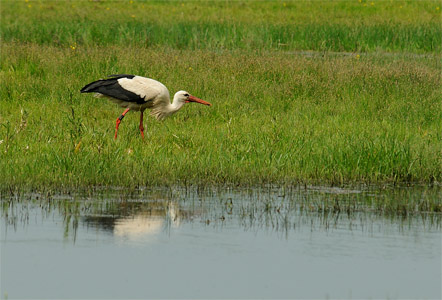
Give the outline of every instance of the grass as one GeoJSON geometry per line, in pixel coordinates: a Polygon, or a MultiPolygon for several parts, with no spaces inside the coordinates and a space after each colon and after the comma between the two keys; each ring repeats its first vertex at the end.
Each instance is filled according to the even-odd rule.
{"type": "Polygon", "coordinates": [[[182,7],[181,2],[16,2],[2,1],[2,39],[0,105],[0,189],[55,187],[116,186],[132,187],[153,185],[294,184],[301,182],[315,182],[339,184],[353,182],[433,182],[442,180],[441,44],[440,10],[437,2],[343,2],[265,2],[184,2],[182,7]],[[105,100],[78,93],[87,82],[115,73],[130,73],[152,77],[164,83],[172,93],[183,88],[214,106],[188,105],[181,111],[162,123],[145,119],[146,141],[139,139],[138,114],[129,113],[120,126],[118,141],[113,140],[115,120],[123,110],[105,100]]]}
{"type": "Polygon", "coordinates": [[[110,45],[148,47],[171,47],[177,49],[241,49],[246,50],[265,49],[339,51],[371,51],[375,50],[421,52],[440,52],[442,43],[440,3],[436,1],[360,1],[317,1],[312,3],[308,1],[211,1],[207,2],[191,1],[182,2],[109,1],[95,1],[91,3],[84,1],[29,1],[3,1],[1,29],[3,41],[18,41],[49,45],[62,45],[105,46],[110,45]]]}

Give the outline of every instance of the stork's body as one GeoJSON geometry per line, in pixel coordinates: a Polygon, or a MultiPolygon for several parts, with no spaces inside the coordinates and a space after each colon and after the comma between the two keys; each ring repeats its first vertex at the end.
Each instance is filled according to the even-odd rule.
{"type": "Polygon", "coordinates": [[[81,93],[95,93],[99,97],[105,97],[126,109],[117,120],[116,124],[115,139],[117,136],[118,128],[121,121],[129,110],[140,111],[140,133],[144,139],[143,114],[145,109],[151,109],[151,115],[158,120],[162,120],[176,112],[183,107],[186,102],[195,102],[211,106],[211,104],[191,95],[184,91],[177,92],[174,96],[173,102],[171,103],[168,89],[161,83],[155,80],[141,76],[129,75],[111,75],[108,79],[104,79],[92,82],[81,89],[81,93]]]}

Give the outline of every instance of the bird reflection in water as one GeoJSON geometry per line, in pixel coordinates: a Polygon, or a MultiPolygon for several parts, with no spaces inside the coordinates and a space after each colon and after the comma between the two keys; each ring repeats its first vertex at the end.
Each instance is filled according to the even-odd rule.
{"type": "Polygon", "coordinates": [[[137,241],[146,239],[148,237],[152,237],[162,232],[179,227],[183,213],[176,202],[127,202],[115,203],[98,215],[92,216],[87,216],[83,218],[83,222],[88,226],[96,228],[113,234],[118,240],[129,241],[137,241]]]}

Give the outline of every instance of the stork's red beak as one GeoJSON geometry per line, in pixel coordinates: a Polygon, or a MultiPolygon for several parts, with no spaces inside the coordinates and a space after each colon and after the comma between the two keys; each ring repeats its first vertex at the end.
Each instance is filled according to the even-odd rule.
{"type": "Polygon", "coordinates": [[[194,102],[206,105],[211,106],[212,104],[196,97],[191,95],[190,95],[187,101],[186,100],[187,104],[189,102],[194,102]]]}

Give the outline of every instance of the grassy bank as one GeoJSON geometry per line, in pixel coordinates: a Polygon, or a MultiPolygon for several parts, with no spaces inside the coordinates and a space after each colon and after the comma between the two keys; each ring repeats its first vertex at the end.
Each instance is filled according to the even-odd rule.
{"type": "MultiPolygon", "coordinates": [[[[195,2],[177,3],[67,2],[31,2],[2,2],[2,39],[0,105],[0,152],[1,188],[32,187],[73,187],[93,185],[126,186],[176,184],[230,184],[257,185],[263,183],[291,184],[301,182],[343,183],[348,182],[429,182],[442,180],[442,126],[440,60],[438,34],[436,2],[404,2],[403,8],[395,8],[399,2],[352,3],[336,2],[314,5],[302,2],[277,3],[273,2],[253,2],[242,7],[240,2],[215,2],[206,7],[195,2]],[[147,134],[145,142],[139,138],[137,113],[129,113],[121,124],[118,141],[113,140],[115,120],[123,110],[104,100],[80,94],[79,89],[88,82],[115,73],[131,73],[155,78],[164,83],[172,93],[183,88],[214,105],[210,107],[189,104],[180,112],[163,122],[145,119],[147,134]],[[349,32],[330,34],[332,47],[303,46],[294,39],[287,47],[267,42],[266,32],[259,33],[260,26],[288,28],[286,6],[300,6],[291,11],[296,21],[309,6],[318,13],[322,4],[327,10],[297,23],[326,29],[333,25],[351,30],[353,19],[358,27],[369,24],[368,32],[381,25],[393,33],[395,27],[422,31],[429,35],[409,35],[410,41],[385,42],[357,37],[366,52],[336,53],[331,51],[354,51],[342,38],[349,32]],[[196,35],[201,44],[180,43],[176,32],[170,36],[155,29],[151,34],[156,43],[147,45],[130,34],[129,27],[142,36],[148,36],[141,28],[148,21],[130,17],[149,5],[158,12],[149,21],[160,29],[170,23],[174,33],[182,23],[191,24],[196,15],[198,27],[216,21],[216,11],[227,19],[218,24],[223,30],[235,26],[255,37],[250,45],[231,40],[221,32],[218,37],[209,32],[212,39],[226,38],[229,47],[196,35]],[[380,14],[386,18],[389,12],[391,17],[386,23],[367,11],[357,19],[352,14],[359,9],[374,9],[381,5],[395,7],[380,14]],[[162,16],[174,9],[186,11],[176,22],[162,16]],[[129,35],[110,34],[106,25],[111,21],[129,35]],[[76,19],[62,26],[62,21],[75,13],[84,15],[83,23],[76,19]],[[58,30],[59,38],[54,39],[53,28],[58,30]],[[328,13],[331,21],[322,18],[328,13]],[[17,26],[22,20],[26,26],[17,26]]],[[[196,37],[186,29],[183,42],[196,37]]],[[[312,42],[305,38],[298,41],[312,42]]]]}
{"type": "Polygon", "coordinates": [[[266,55],[241,52],[222,54],[204,51],[179,51],[175,50],[153,51],[142,49],[69,49],[13,44],[4,46],[2,98],[1,111],[2,160],[3,183],[34,185],[41,183],[58,185],[107,184],[119,185],[158,184],[177,182],[190,183],[243,183],[317,181],[428,181],[441,179],[442,126],[440,120],[440,83],[438,59],[392,59],[374,55],[366,57],[342,56],[308,57],[283,53],[273,53],[266,55]],[[215,105],[211,108],[188,104],[184,110],[164,122],[146,120],[148,138],[142,143],[138,130],[138,114],[129,114],[120,127],[120,137],[115,143],[112,138],[115,120],[122,110],[105,100],[79,94],[78,90],[84,84],[103,75],[130,71],[137,74],[154,75],[173,91],[184,88],[215,105]]]}

